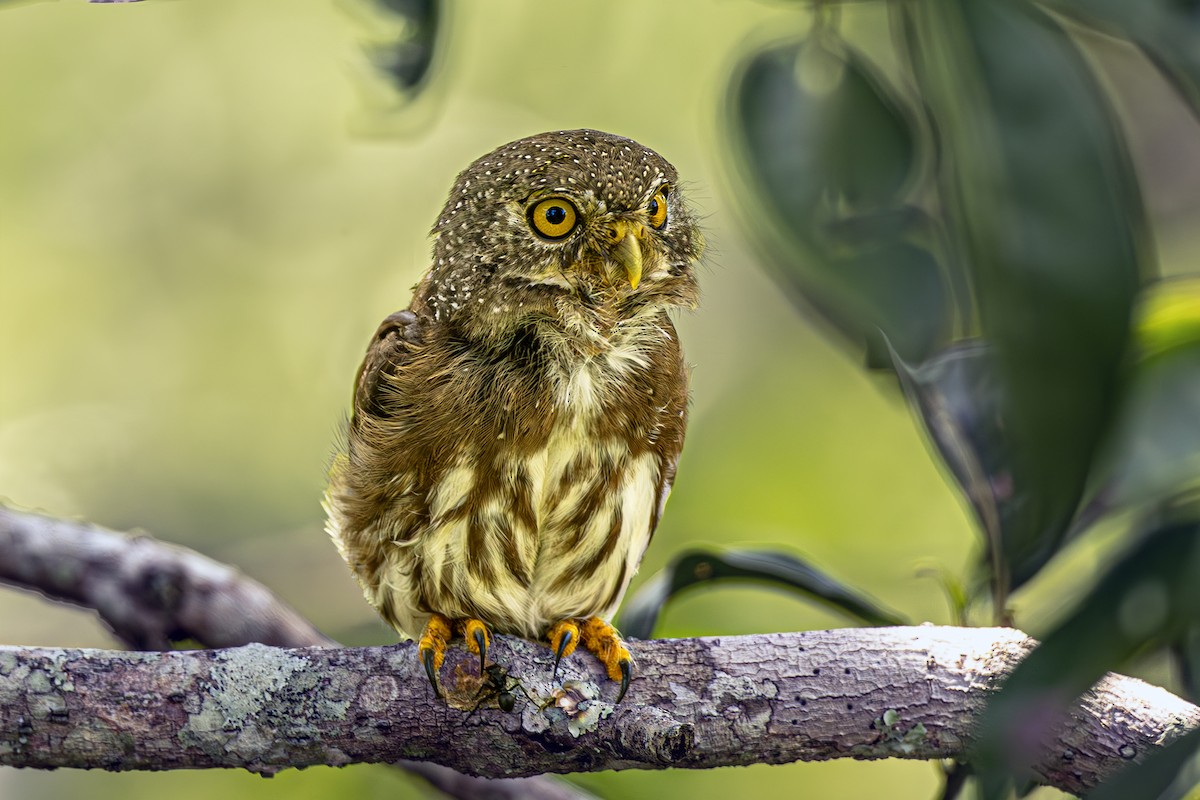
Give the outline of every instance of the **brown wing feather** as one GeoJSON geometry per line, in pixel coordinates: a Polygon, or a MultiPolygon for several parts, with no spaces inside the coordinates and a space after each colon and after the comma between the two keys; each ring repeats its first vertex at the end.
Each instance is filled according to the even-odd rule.
{"type": "Polygon", "coordinates": [[[354,410],[351,423],[355,428],[360,425],[359,416],[365,414],[380,418],[390,416],[385,394],[381,389],[387,376],[393,376],[411,360],[415,348],[421,344],[422,336],[421,325],[416,314],[408,309],[390,314],[378,327],[356,376],[354,410]]]}
{"type": "Polygon", "coordinates": [[[391,624],[396,625],[397,610],[389,606],[391,598],[378,593],[386,558],[386,544],[393,535],[375,528],[381,508],[391,508],[402,519],[402,509],[408,509],[410,518],[419,512],[417,495],[407,496],[407,487],[389,479],[382,471],[390,469],[392,475],[402,474],[396,468],[406,452],[404,441],[397,441],[390,458],[380,458],[378,428],[394,416],[400,398],[397,388],[406,372],[416,367],[423,339],[423,325],[417,314],[408,309],[391,314],[381,322],[371,340],[356,377],[353,407],[346,451],[339,455],[332,466],[325,502],[329,512],[329,533],[361,584],[368,599],[391,624]]]}
{"type": "Polygon", "coordinates": [[[689,374],[674,326],[664,313],[661,320],[661,327],[668,337],[668,344],[663,348],[664,356],[659,369],[667,397],[656,424],[652,445],[656,452],[659,465],[659,479],[656,495],[656,502],[650,523],[650,536],[652,540],[674,482],[686,432],[689,398],[689,374]]]}

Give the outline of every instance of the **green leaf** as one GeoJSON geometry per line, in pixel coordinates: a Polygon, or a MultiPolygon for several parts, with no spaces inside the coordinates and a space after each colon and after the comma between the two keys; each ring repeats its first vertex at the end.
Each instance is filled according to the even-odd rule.
{"type": "Polygon", "coordinates": [[[878,607],[872,601],[792,555],[778,551],[730,550],[720,552],[693,550],[682,553],[644,584],[637,594],[627,601],[621,613],[619,628],[629,637],[645,639],[651,637],[659,615],[669,600],[686,590],[720,581],[732,580],[760,582],[784,588],[828,606],[868,625],[897,625],[905,623],[898,615],[878,607]]]}
{"type": "Polygon", "coordinates": [[[744,64],[734,82],[733,102],[741,127],[734,131],[745,137],[747,163],[787,220],[802,226],[821,223],[811,218],[813,211],[840,203],[859,210],[887,207],[896,202],[911,179],[916,161],[914,134],[904,106],[866,59],[839,39],[833,30],[822,25],[807,38],[761,49],[744,64]]]}
{"type": "Polygon", "coordinates": [[[1138,187],[1110,108],[1085,60],[1060,26],[1030,4],[1016,0],[935,1],[903,4],[909,53],[944,146],[942,190],[958,244],[969,266],[980,314],[981,335],[995,350],[999,381],[1007,398],[1006,428],[1012,460],[1012,489],[1023,498],[1003,532],[1005,557],[1014,588],[1031,578],[1060,547],[1084,491],[1094,455],[1113,418],[1135,293],[1150,262],[1146,224],[1138,187]]]}
{"type": "MultiPolygon", "coordinates": [[[[1131,798],[1140,798],[1164,800],[1183,796],[1182,792],[1167,792],[1200,748],[1200,728],[1185,734],[1166,746],[1154,750],[1142,762],[1129,765],[1088,795],[1088,800],[1127,800],[1131,798]]],[[[1192,781],[1188,781],[1189,788],[1194,785],[1192,781]]]]}
{"type": "Polygon", "coordinates": [[[918,156],[909,112],[865,58],[844,44],[828,26],[821,25],[807,38],[760,49],[741,65],[731,88],[731,137],[744,185],[742,213],[777,274],[799,300],[822,315],[838,333],[862,349],[872,348],[882,354],[880,330],[906,358],[921,358],[946,342],[957,316],[947,280],[929,245],[937,234],[932,220],[905,204],[905,194],[914,178],[918,156]]]}
{"type": "Polygon", "coordinates": [[[1145,360],[1181,347],[1200,346],[1200,276],[1182,276],[1156,281],[1148,286],[1141,300],[1136,327],[1136,342],[1139,356],[1145,360]]]}
{"type": "Polygon", "coordinates": [[[367,49],[375,66],[390,77],[397,88],[406,93],[410,94],[420,89],[428,74],[433,61],[442,15],[441,3],[437,0],[371,0],[375,6],[386,13],[398,24],[396,32],[385,41],[372,45],[367,49]]]}
{"type": "Polygon", "coordinates": [[[1112,35],[1127,39],[1137,44],[1175,86],[1196,116],[1200,115],[1200,6],[1193,0],[1075,0],[1043,0],[1047,6],[1112,35]]]}
{"type": "Polygon", "coordinates": [[[1178,670],[1180,683],[1183,687],[1181,693],[1194,703],[1200,696],[1200,621],[1196,622],[1172,647],[1172,655],[1178,670]]]}
{"type": "MultiPolygon", "coordinates": [[[[893,352],[894,368],[911,407],[920,420],[932,444],[966,498],[985,537],[991,574],[995,580],[1005,572],[1004,553],[1005,531],[1018,518],[1019,510],[1026,499],[1023,492],[1013,491],[1012,458],[1005,423],[1006,405],[994,353],[981,341],[967,341],[951,347],[919,365],[911,366],[893,352]]],[[[999,586],[993,592],[1004,593],[999,586]]]]}
{"type": "Polygon", "coordinates": [[[1113,448],[1113,473],[1106,487],[1105,499],[1109,506],[1116,507],[1157,500],[1200,483],[1200,388],[1200,344],[1170,352],[1139,365],[1113,448]]]}
{"type": "Polygon", "coordinates": [[[1119,669],[1145,650],[1180,640],[1200,616],[1200,512],[1194,502],[1175,506],[1143,522],[1141,540],[1098,582],[1074,613],[1015,669],[1000,693],[993,699],[979,724],[981,735],[972,763],[977,765],[987,797],[1001,797],[1009,779],[1025,780],[1043,734],[1062,720],[1071,702],[1109,671],[1119,669]]]}
{"type": "Polygon", "coordinates": [[[1100,490],[1093,504],[1101,506],[1104,511],[1162,500],[1200,484],[1200,363],[1200,277],[1159,281],[1153,285],[1142,301],[1137,325],[1136,362],[1130,367],[1129,387],[1118,426],[1106,450],[1100,490]]]}

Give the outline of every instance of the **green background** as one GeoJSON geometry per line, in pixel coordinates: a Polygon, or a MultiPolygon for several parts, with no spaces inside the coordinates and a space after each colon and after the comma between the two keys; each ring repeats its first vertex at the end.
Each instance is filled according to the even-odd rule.
{"type": "MultiPolygon", "coordinates": [[[[631,136],[661,152],[677,166],[708,235],[701,310],[677,320],[694,373],[692,422],[671,503],[633,589],[682,548],[702,544],[788,547],[915,621],[952,621],[935,572],[965,573],[978,541],[955,493],[945,484],[904,404],[888,380],[868,374],[792,306],[768,276],[743,233],[723,118],[728,79],[738,59],[759,43],[806,30],[808,18],[796,4],[739,2],[459,3],[450,8],[428,89],[406,104],[368,64],[363,46],[389,33],[389,21],[350,0],[177,0],[118,5],[60,2],[0,4],[0,499],[12,505],[154,534],[235,565],[264,583],[330,635],[353,645],[394,640],[367,605],[323,532],[319,497],[358,361],[378,320],[406,303],[429,258],[427,233],[456,174],[474,158],[509,140],[552,128],[595,127],[631,136]]],[[[0,770],[1,798],[233,798],[405,797],[425,794],[422,784],[384,766],[289,771],[269,781],[237,771],[137,774],[0,770]]],[[[939,786],[935,767],[924,762],[841,762],[774,767],[584,775],[579,784],[613,798],[767,796],[931,798],[939,786]]],[[[1167,274],[1195,256],[1196,142],[1169,140],[1184,156],[1174,168],[1154,158],[1170,134],[1189,129],[1140,61],[1112,45],[1092,43],[1149,133],[1133,137],[1167,274]]],[[[843,619],[767,590],[723,589],[686,596],[665,612],[658,635],[681,636],[838,627],[843,619]]],[[[92,616],[6,590],[0,593],[0,643],[116,647],[92,616]]],[[[1103,530],[1014,599],[1021,627],[1036,633],[1060,612],[1104,549],[1103,530]]],[[[852,3],[843,28],[888,71],[884,5],[852,3]]]]}

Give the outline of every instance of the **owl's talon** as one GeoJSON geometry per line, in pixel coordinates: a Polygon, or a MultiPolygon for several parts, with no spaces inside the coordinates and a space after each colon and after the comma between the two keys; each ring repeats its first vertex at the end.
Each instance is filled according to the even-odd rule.
{"type": "Polygon", "coordinates": [[[547,633],[547,638],[552,649],[555,653],[555,658],[552,681],[557,679],[557,673],[561,660],[572,653],[576,648],[580,638],[580,627],[574,620],[568,619],[556,623],[547,633]]]}
{"type": "Polygon", "coordinates": [[[443,615],[434,612],[426,623],[418,644],[418,653],[436,696],[442,697],[437,678],[438,673],[444,660],[446,649],[452,633],[452,627],[449,619],[443,615]]]}
{"type": "Polygon", "coordinates": [[[631,661],[627,658],[619,661],[619,666],[621,673],[620,687],[614,705],[619,704],[628,690],[631,678],[631,661]]]}
{"type": "Polygon", "coordinates": [[[442,695],[438,685],[437,674],[437,669],[435,665],[436,655],[433,649],[421,649],[420,654],[425,670],[436,697],[440,699],[442,695]]]}
{"type": "Polygon", "coordinates": [[[490,635],[485,623],[478,619],[469,618],[464,620],[460,620],[458,624],[463,636],[467,641],[467,646],[470,651],[476,653],[480,656],[480,677],[484,675],[486,667],[487,654],[490,642],[490,635]]]}
{"type": "Polygon", "coordinates": [[[574,633],[570,630],[565,630],[561,637],[557,648],[552,675],[552,682],[557,680],[557,673],[562,658],[574,640],[574,633]]]}
{"type": "Polygon", "coordinates": [[[483,676],[487,658],[488,644],[485,632],[481,629],[477,629],[474,633],[474,640],[479,651],[480,659],[480,675],[483,676]]]}
{"type": "Polygon", "coordinates": [[[619,703],[628,689],[632,675],[632,657],[622,641],[618,632],[612,625],[598,617],[591,617],[583,621],[580,630],[583,647],[593,654],[603,664],[610,679],[621,683],[616,702],[619,703]]]}

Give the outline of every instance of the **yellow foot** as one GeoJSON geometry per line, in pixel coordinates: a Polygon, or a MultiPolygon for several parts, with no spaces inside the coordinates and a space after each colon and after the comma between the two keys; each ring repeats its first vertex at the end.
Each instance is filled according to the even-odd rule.
{"type": "Polygon", "coordinates": [[[466,641],[467,646],[470,651],[480,656],[480,677],[484,677],[488,650],[490,643],[490,633],[485,623],[478,619],[472,618],[457,620],[457,628],[466,641]]]}
{"type": "Polygon", "coordinates": [[[556,677],[559,659],[571,653],[579,643],[603,664],[610,679],[620,682],[620,688],[615,702],[619,703],[629,687],[632,669],[632,657],[613,626],[598,617],[591,617],[581,620],[566,620],[558,623],[551,628],[547,635],[556,654],[555,675],[556,677]]]}
{"type": "Polygon", "coordinates": [[[449,643],[455,634],[463,636],[470,651],[480,656],[480,677],[484,675],[491,636],[486,624],[482,620],[471,618],[460,619],[453,621],[444,615],[434,612],[426,624],[418,645],[418,654],[437,697],[442,697],[437,677],[445,658],[445,653],[449,643]]]}
{"type": "Polygon", "coordinates": [[[426,624],[418,645],[419,657],[424,666],[426,673],[437,697],[442,697],[438,684],[437,675],[443,663],[447,646],[452,635],[452,629],[450,620],[441,614],[433,613],[426,624]]]}

